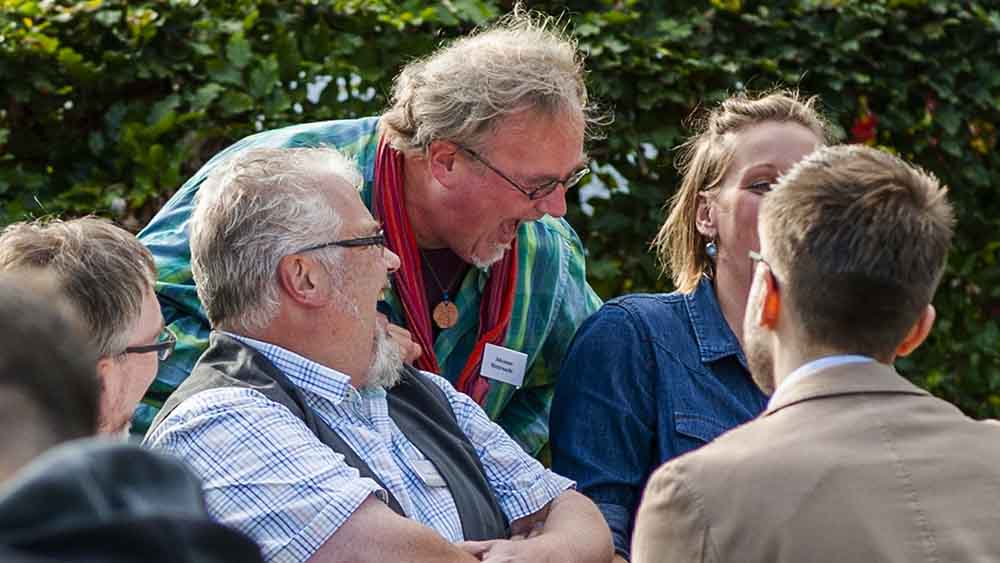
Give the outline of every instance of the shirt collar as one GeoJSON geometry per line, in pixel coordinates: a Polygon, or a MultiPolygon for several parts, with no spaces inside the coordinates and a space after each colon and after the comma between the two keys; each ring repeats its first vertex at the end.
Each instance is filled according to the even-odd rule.
{"type": "Polygon", "coordinates": [[[699,351],[699,356],[702,363],[710,363],[725,357],[735,355],[743,367],[747,366],[745,356],[736,337],[723,316],[710,279],[706,275],[700,281],[694,292],[684,295],[685,304],[695,336],[699,351]]]}
{"type": "Polygon", "coordinates": [[[348,375],[313,361],[282,347],[245,336],[221,331],[228,336],[255,350],[266,358],[290,380],[296,387],[316,394],[336,404],[340,403],[356,392],[348,375]]]}
{"type": "Polygon", "coordinates": [[[798,382],[826,369],[842,365],[871,362],[875,361],[873,358],[860,355],[832,355],[819,358],[811,361],[799,367],[791,372],[777,387],[769,400],[769,406],[774,405],[777,397],[782,393],[795,386],[798,382]]]}

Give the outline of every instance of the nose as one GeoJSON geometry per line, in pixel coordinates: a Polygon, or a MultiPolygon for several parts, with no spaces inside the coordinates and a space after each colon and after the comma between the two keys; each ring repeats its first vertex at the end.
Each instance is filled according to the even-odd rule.
{"type": "Polygon", "coordinates": [[[388,248],[383,248],[384,252],[383,257],[385,261],[388,272],[391,273],[398,271],[401,263],[398,255],[388,248]]]}
{"type": "Polygon", "coordinates": [[[566,213],[567,209],[566,194],[567,190],[563,184],[560,184],[553,192],[546,196],[537,200],[535,207],[539,212],[550,215],[555,218],[563,217],[566,213]]]}

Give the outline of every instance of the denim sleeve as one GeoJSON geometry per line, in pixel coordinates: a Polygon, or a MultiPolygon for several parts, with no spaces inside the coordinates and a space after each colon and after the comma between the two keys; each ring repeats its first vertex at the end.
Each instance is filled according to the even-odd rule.
{"type": "Polygon", "coordinates": [[[652,381],[655,367],[648,337],[629,312],[618,304],[612,303],[604,306],[581,326],[562,365],[550,418],[554,471],[576,481],[580,491],[595,502],[611,528],[616,552],[628,559],[634,515],[641,496],[641,489],[654,464],[654,444],[656,413],[652,381]]]}

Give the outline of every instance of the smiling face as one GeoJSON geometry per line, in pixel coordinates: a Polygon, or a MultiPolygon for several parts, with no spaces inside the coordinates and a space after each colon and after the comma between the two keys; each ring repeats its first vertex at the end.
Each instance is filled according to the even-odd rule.
{"type": "Polygon", "coordinates": [[[701,196],[698,212],[698,230],[705,238],[716,241],[718,253],[715,263],[716,277],[729,276],[741,290],[742,299],[746,299],[752,280],[753,265],[748,256],[749,250],[758,250],[760,245],[757,232],[757,216],[761,200],[778,178],[804,157],[820,146],[821,141],[812,131],[797,123],[767,121],[733,133],[729,141],[734,147],[733,157],[717,189],[701,196]]]}
{"type": "MultiPolygon", "coordinates": [[[[464,151],[455,150],[454,157],[455,174],[444,191],[440,203],[442,207],[442,220],[436,227],[438,238],[467,262],[483,268],[500,259],[513,241],[521,224],[548,215],[561,218],[566,212],[566,189],[561,185],[547,196],[532,201],[496,172],[464,151]]],[[[478,152],[481,157],[525,189],[568,177],[586,164],[583,152],[584,128],[582,118],[565,113],[549,115],[535,111],[525,111],[508,117],[499,125],[495,134],[488,138],[478,152]]]]}
{"type": "MultiPolygon", "coordinates": [[[[328,277],[330,314],[336,318],[348,318],[346,324],[354,328],[347,334],[338,334],[336,340],[353,339],[357,350],[363,350],[365,346],[371,346],[367,353],[373,354],[378,330],[376,309],[377,302],[384,289],[389,286],[388,275],[399,268],[399,257],[387,248],[375,244],[340,248],[340,275],[328,277]]],[[[327,183],[331,187],[325,193],[331,208],[337,210],[341,219],[341,224],[334,237],[339,240],[371,237],[383,229],[364,205],[355,188],[332,176],[327,183]]]]}

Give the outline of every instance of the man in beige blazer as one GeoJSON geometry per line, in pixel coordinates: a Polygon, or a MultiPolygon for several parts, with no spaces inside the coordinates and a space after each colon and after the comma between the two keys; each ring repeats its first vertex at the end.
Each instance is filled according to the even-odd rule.
{"type": "Polygon", "coordinates": [[[1000,426],[970,420],[957,409],[907,382],[891,367],[895,357],[907,355],[924,341],[936,316],[931,301],[945,264],[952,234],[953,213],[937,180],[885,153],[860,146],[822,148],[789,172],[762,202],[759,229],[761,252],[752,254],[754,278],[744,322],[744,345],[756,382],[773,397],[762,416],[661,467],[651,479],[639,510],[633,542],[633,562],[947,562],[1000,561],[1000,426]]]}

